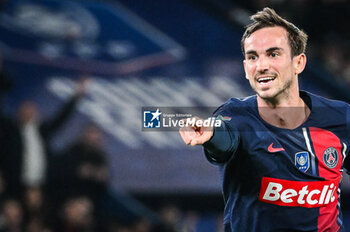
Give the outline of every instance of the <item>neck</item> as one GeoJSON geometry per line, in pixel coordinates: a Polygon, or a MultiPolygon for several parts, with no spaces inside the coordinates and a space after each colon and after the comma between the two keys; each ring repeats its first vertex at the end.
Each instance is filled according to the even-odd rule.
{"type": "Polygon", "coordinates": [[[281,99],[273,99],[273,101],[269,99],[262,99],[261,97],[257,96],[258,105],[258,109],[259,113],[263,120],[272,125],[277,127],[289,129],[294,129],[298,127],[307,120],[310,113],[310,109],[308,107],[299,95],[298,93],[289,96],[289,97],[281,99]]]}

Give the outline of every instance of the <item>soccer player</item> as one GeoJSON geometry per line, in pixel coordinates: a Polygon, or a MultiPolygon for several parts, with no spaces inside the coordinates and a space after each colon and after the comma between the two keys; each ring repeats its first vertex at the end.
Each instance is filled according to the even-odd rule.
{"type": "Polygon", "coordinates": [[[220,166],[225,204],[224,215],[225,232],[234,231],[254,232],[261,231],[344,231],[340,206],[340,194],[339,183],[342,176],[343,168],[350,168],[349,161],[345,158],[348,153],[350,130],[349,105],[343,102],[331,100],[300,90],[298,84],[298,75],[304,70],[306,63],[305,49],[307,41],[307,35],[293,24],[280,17],[275,11],[269,8],[265,8],[251,17],[253,22],[247,26],[241,42],[244,59],[243,63],[247,79],[257,95],[241,99],[230,99],[215,111],[214,116],[222,120],[221,127],[185,127],[180,129],[181,136],[185,143],[191,145],[203,145],[207,159],[220,166]]]}

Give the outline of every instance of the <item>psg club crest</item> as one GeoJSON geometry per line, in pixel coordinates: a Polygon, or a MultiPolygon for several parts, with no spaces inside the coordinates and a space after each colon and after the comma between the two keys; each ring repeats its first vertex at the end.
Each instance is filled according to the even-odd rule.
{"type": "Polygon", "coordinates": [[[323,160],[327,167],[329,168],[333,168],[337,166],[339,158],[338,158],[339,156],[337,151],[334,147],[330,147],[326,149],[323,154],[323,160]]]}
{"type": "Polygon", "coordinates": [[[304,151],[303,152],[299,152],[295,154],[295,164],[298,169],[303,172],[305,172],[309,169],[310,165],[309,156],[308,152],[304,151]]]}

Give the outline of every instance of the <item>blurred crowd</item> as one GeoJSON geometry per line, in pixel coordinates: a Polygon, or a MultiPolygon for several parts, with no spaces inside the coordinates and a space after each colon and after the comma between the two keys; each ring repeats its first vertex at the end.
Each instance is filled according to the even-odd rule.
{"type": "MultiPolygon", "coordinates": [[[[184,211],[175,205],[165,204],[159,208],[149,209],[141,203],[126,202],[132,196],[120,196],[110,188],[110,167],[104,144],[104,133],[97,125],[90,123],[83,125],[80,129],[80,135],[63,149],[57,150],[52,147],[52,142],[59,132],[66,129],[69,121],[74,115],[79,105],[87,93],[88,79],[76,80],[75,93],[48,117],[42,117],[47,113],[40,111],[40,105],[31,99],[23,99],[14,114],[10,114],[4,110],[7,94],[16,87],[11,80],[10,76],[5,70],[0,53],[0,232],[172,232],[223,231],[221,214],[214,214],[210,217],[212,222],[210,228],[200,227],[201,215],[195,211],[184,211]]],[[[4,4],[8,1],[0,1],[0,12],[4,4]]]]}
{"type": "MultiPolygon", "coordinates": [[[[102,145],[103,135],[99,128],[92,124],[85,125],[81,130],[81,135],[59,154],[55,154],[50,147],[50,142],[58,130],[62,129],[74,112],[79,100],[84,97],[86,81],[82,81],[77,84],[76,93],[51,117],[42,119],[37,103],[31,100],[25,100],[19,104],[16,114],[11,116],[2,111],[0,116],[0,231],[101,231],[102,220],[97,210],[99,202],[106,195],[109,169],[107,159],[102,145]]],[[[3,95],[11,89],[11,80],[5,71],[1,68],[1,94],[3,95]]]]}
{"type": "MultiPolygon", "coordinates": [[[[43,118],[39,105],[35,101],[28,99],[22,101],[18,106],[14,115],[3,112],[4,106],[0,105],[0,232],[109,232],[188,232],[205,231],[199,228],[200,216],[196,211],[183,211],[175,205],[165,204],[151,212],[157,211],[152,216],[146,211],[132,205],[134,213],[129,212],[128,207],[118,205],[118,196],[110,193],[109,182],[110,167],[104,144],[104,135],[100,128],[91,122],[80,127],[81,133],[63,149],[58,150],[51,147],[51,142],[61,129],[65,131],[67,123],[76,112],[77,107],[86,94],[90,79],[84,78],[75,82],[75,93],[50,116],[43,118]]],[[[1,67],[0,72],[0,86],[1,102],[5,103],[5,97],[14,87],[8,74],[1,67]]],[[[222,231],[222,218],[215,214],[214,228],[206,231],[222,231]]],[[[122,197],[119,201],[126,201],[122,197]]]]}

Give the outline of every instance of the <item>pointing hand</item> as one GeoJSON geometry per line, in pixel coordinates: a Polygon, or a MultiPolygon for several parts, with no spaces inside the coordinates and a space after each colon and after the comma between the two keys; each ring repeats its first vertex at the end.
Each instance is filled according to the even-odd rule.
{"type": "MultiPolygon", "coordinates": [[[[190,125],[180,128],[179,132],[184,142],[188,145],[194,146],[197,145],[201,145],[210,140],[214,134],[214,130],[213,126],[196,126],[196,122],[199,120],[204,120],[195,116],[194,121],[194,126],[190,125]]],[[[185,118],[184,123],[186,126],[186,122],[190,119],[186,119],[185,118]]]]}

